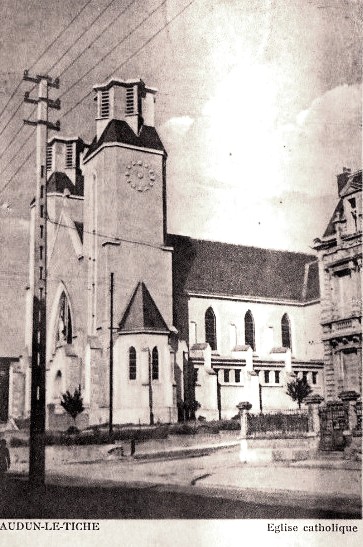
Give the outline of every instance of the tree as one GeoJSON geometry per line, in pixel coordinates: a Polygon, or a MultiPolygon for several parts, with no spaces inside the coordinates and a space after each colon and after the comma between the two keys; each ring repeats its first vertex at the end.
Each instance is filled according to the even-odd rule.
{"type": "Polygon", "coordinates": [[[306,378],[304,377],[302,378],[296,378],[291,382],[287,383],[287,393],[292,399],[298,403],[299,409],[301,409],[301,404],[304,399],[312,392],[312,389],[308,383],[306,378]]]}
{"type": "Polygon", "coordinates": [[[73,396],[68,389],[62,396],[61,405],[69,415],[73,418],[74,422],[74,426],[76,427],[76,419],[79,414],[83,412],[84,408],[83,403],[83,399],[81,395],[81,386],[75,389],[73,396]]]}

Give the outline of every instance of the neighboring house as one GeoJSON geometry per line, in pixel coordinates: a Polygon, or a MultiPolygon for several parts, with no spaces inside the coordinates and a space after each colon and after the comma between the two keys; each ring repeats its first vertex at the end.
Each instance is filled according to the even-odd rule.
{"type": "MultiPolygon", "coordinates": [[[[54,137],[49,143],[47,160],[48,178],[47,387],[48,424],[53,424],[64,412],[60,404],[61,393],[81,385],[86,409],[82,418],[92,424],[108,421],[109,410],[110,280],[114,276],[113,388],[114,392],[113,414],[115,422],[148,423],[152,414],[155,421],[172,422],[189,412],[196,398],[201,405],[199,414],[212,418],[237,414],[236,403],[249,399],[255,409],[297,408],[286,394],[286,384],[295,372],[305,375],[318,393],[323,387],[319,323],[319,293],[316,257],[309,255],[199,241],[167,234],[166,164],[167,154],[154,126],[154,109],[156,90],[147,86],[140,80],[112,80],[94,87],[97,101],[96,135],[90,146],[77,138],[54,137]]],[[[27,297],[25,356],[30,353],[32,336],[33,238],[31,229],[30,286],[27,297]]],[[[30,360],[24,357],[21,362],[26,389],[15,390],[16,399],[24,398],[23,414],[29,414],[30,360]]],[[[14,406],[13,414],[20,413],[14,406]]]]}
{"type": "Polygon", "coordinates": [[[362,171],[352,172],[345,168],[337,178],[339,201],[322,238],[314,240],[314,246],[318,253],[320,276],[323,337],[326,392],[326,400],[336,400],[342,392],[351,391],[362,393],[362,304],[361,281],[362,259],[362,171]]]}
{"type": "Polygon", "coordinates": [[[0,252],[1,258],[0,281],[0,322],[1,326],[0,333],[0,422],[5,423],[11,415],[21,415],[24,409],[24,374],[19,357],[24,346],[25,289],[27,282],[28,245],[27,241],[29,228],[27,222],[14,216],[0,217],[0,252]],[[15,395],[13,389],[15,385],[15,395]]]}

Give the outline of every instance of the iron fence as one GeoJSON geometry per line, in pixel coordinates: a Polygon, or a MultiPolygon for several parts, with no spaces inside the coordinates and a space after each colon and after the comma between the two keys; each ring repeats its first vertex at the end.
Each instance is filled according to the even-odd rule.
{"type": "Polygon", "coordinates": [[[293,435],[309,432],[309,420],[308,411],[286,410],[284,411],[266,412],[258,414],[247,414],[247,435],[253,437],[263,435],[269,436],[284,435],[293,435]]]}

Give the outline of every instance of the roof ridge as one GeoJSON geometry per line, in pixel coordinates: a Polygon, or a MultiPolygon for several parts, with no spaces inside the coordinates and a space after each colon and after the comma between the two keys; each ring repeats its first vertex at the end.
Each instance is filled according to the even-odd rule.
{"type": "Polygon", "coordinates": [[[273,249],[265,247],[260,247],[252,245],[238,244],[240,243],[225,242],[218,240],[195,238],[190,236],[177,234],[172,234],[168,233],[168,236],[188,239],[191,241],[206,243],[212,243],[231,246],[236,247],[243,249],[256,249],[269,252],[281,253],[292,254],[301,256],[310,257],[314,260],[310,261],[313,262],[317,261],[317,256],[311,253],[304,252],[300,251],[293,251],[285,249],[273,249]]]}

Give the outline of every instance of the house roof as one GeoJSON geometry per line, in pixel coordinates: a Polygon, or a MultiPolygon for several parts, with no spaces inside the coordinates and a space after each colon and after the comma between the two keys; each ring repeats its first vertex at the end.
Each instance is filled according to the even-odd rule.
{"type": "Polygon", "coordinates": [[[142,125],[139,135],[136,135],[127,123],[122,120],[116,120],[114,119],[109,122],[99,139],[95,138],[91,144],[84,158],[85,161],[88,157],[105,143],[113,143],[117,142],[134,146],[158,150],[166,152],[155,128],[150,126],[142,125]]]}
{"type": "Polygon", "coordinates": [[[342,189],[340,193],[340,196],[344,197],[352,193],[363,190],[362,189],[362,171],[360,170],[353,173],[349,176],[347,181],[345,185],[342,189]]]}
{"type": "Polygon", "coordinates": [[[314,255],[244,246],[201,240],[196,240],[183,236],[170,235],[169,242],[174,248],[173,268],[174,284],[174,291],[179,293],[188,292],[226,296],[248,296],[262,298],[303,302],[319,299],[319,285],[317,263],[317,259],[314,255]]]}
{"type": "Polygon", "coordinates": [[[336,218],[341,218],[344,212],[343,198],[340,198],[340,199],[330,219],[327,227],[323,235],[323,237],[327,237],[335,235],[335,227],[334,222],[336,218]]]}
{"type": "Polygon", "coordinates": [[[362,171],[360,170],[351,174],[347,179],[345,183],[340,190],[339,195],[341,196],[332,215],[330,219],[327,227],[322,237],[329,237],[335,235],[335,228],[334,223],[335,219],[339,219],[343,218],[344,212],[344,197],[345,197],[356,192],[362,191],[362,171]]]}
{"type": "Polygon", "coordinates": [[[162,316],[148,290],[146,286],[143,282],[139,282],[136,287],[122,318],[119,324],[120,331],[140,331],[144,332],[155,331],[159,332],[161,331],[169,333],[169,330],[162,316]]]}

